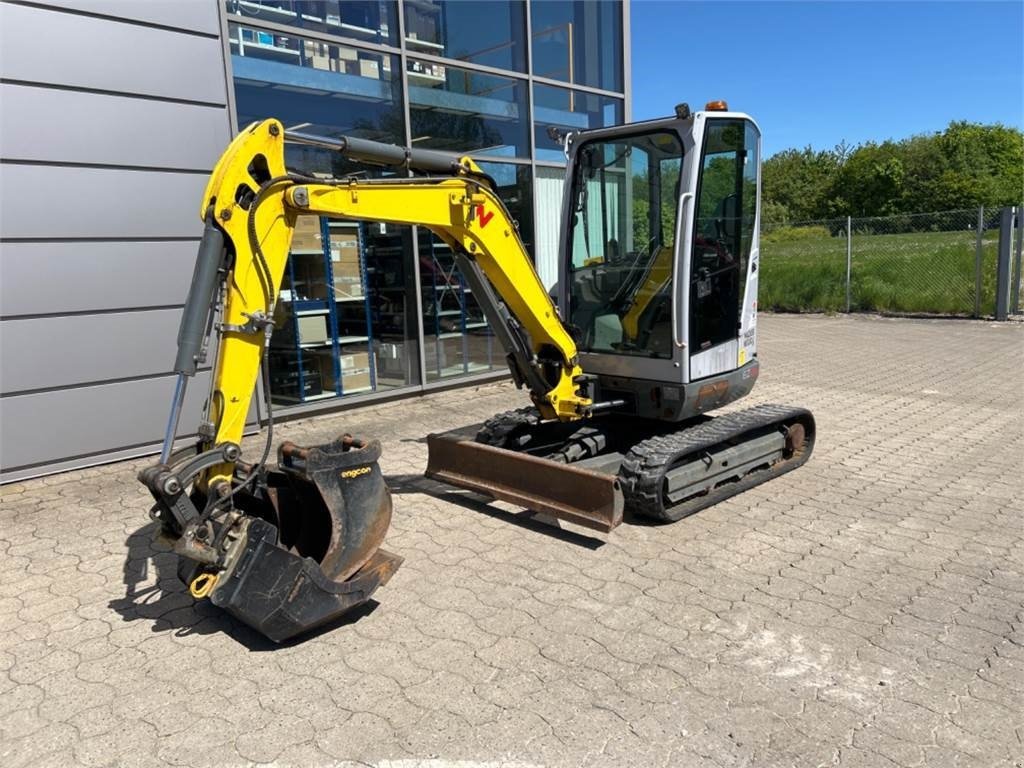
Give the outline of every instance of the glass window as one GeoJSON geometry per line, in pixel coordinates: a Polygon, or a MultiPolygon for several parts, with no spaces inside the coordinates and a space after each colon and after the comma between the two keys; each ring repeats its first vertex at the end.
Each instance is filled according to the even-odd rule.
{"type": "MultiPolygon", "coordinates": [[[[419,383],[418,330],[410,227],[370,224],[303,216],[298,220],[277,306],[276,327],[269,359],[274,403],[291,405],[419,383]]],[[[400,70],[397,57],[232,24],[230,36],[239,127],[272,116],[292,130],[327,136],[354,136],[396,144],[404,144],[400,70]]],[[[394,171],[353,163],[326,149],[287,144],[286,161],[290,170],[335,177],[356,173],[373,176],[393,175],[394,171]]]]}
{"type": "Polygon", "coordinates": [[[411,252],[411,228],[304,216],[298,219],[275,313],[275,329],[269,355],[272,399],[276,404],[289,405],[395,388],[419,382],[418,334],[411,252]]]}
{"type": "Polygon", "coordinates": [[[494,370],[503,363],[504,354],[494,337],[470,287],[456,266],[452,250],[426,229],[419,228],[419,243],[424,342],[423,354],[428,381],[494,370]]]}
{"type": "Polygon", "coordinates": [[[671,301],[676,217],[683,150],[678,136],[665,130],[636,136],[587,142],[577,150],[571,199],[573,215],[570,237],[570,322],[580,329],[580,350],[665,358],[672,356],[671,301]]]}
{"type": "Polygon", "coordinates": [[[536,160],[564,163],[565,159],[561,145],[548,135],[548,128],[554,126],[563,133],[622,124],[624,120],[622,100],[578,91],[541,85],[534,85],[534,125],[536,160]]]}
{"type": "Polygon", "coordinates": [[[463,0],[407,0],[404,5],[406,20],[406,43],[409,51],[425,53],[505,69],[526,71],[525,35],[525,6],[520,0],[492,0],[488,2],[467,2],[463,0]]]}
{"type": "Polygon", "coordinates": [[[757,196],[757,133],[751,122],[735,119],[710,119],[705,130],[703,156],[699,181],[691,266],[691,301],[690,343],[693,354],[722,342],[736,338],[756,214],[757,196]]]}
{"type": "Polygon", "coordinates": [[[533,203],[533,188],[529,166],[477,161],[480,168],[494,180],[497,186],[499,195],[518,227],[518,233],[527,251],[532,257],[534,240],[533,231],[534,218],[533,203]]]}
{"type": "Polygon", "coordinates": [[[550,291],[558,281],[559,266],[558,262],[562,236],[562,223],[561,212],[565,173],[565,169],[536,166],[534,188],[536,217],[535,224],[535,266],[546,288],[550,291]]]}
{"type": "Polygon", "coordinates": [[[240,20],[267,21],[376,43],[397,45],[397,17],[396,4],[391,0],[226,0],[226,8],[230,18],[240,20]]]}
{"type": "Polygon", "coordinates": [[[529,148],[525,82],[409,58],[407,71],[412,141],[415,146],[498,157],[529,157],[529,148]]]}
{"type": "Polygon", "coordinates": [[[533,75],[619,92],[623,91],[623,62],[622,7],[619,1],[589,2],[582,0],[549,0],[531,4],[533,75]]]}
{"type": "MultiPolygon", "coordinates": [[[[418,383],[420,379],[419,366],[418,323],[415,294],[416,286],[412,260],[412,227],[368,222],[362,226],[370,326],[376,369],[376,391],[418,383]]],[[[347,319],[353,326],[352,331],[358,331],[360,326],[359,307],[351,307],[347,319]]]]}
{"type": "MultiPolygon", "coordinates": [[[[420,263],[424,318],[425,357],[428,381],[449,377],[500,369],[504,367],[505,353],[494,337],[476,297],[456,266],[450,248],[426,229],[420,228],[420,263]]],[[[533,253],[533,206],[529,167],[502,163],[482,162],[481,169],[495,180],[499,195],[519,229],[520,236],[528,253],[533,253]]]]}
{"type": "MultiPolygon", "coordinates": [[[[400,71],[397,57],[349,47],[323,43],[232,24],[229,31],[239,127],[270,117],[280,119],[289,129],[325,136],[353,136],[395,144],[405,144],[400,71]]],[[[312,172],[340,175],[357,170],[357,166],[322,150],[288,145],[288,162],[297,168],[312,172]]]]}

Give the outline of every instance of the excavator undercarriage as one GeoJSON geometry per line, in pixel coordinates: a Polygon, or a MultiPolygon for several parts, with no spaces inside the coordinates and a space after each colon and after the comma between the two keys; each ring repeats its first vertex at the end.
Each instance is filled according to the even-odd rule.
{"type": "Polygon", "coordinates": [[[673,522],[798,467],[809,459],[815,440],[815,422],[809,411],[785,406],[763,405],[717,417],[698,417],[685,424],[655,423],[611,414],[592,418],[584,423],[541,422],[536,409],[528,408],[501,414],[488,420],[473,438],[455,432],[430,436],[427,476],[606,533],[627,519],[644,518],[660,522],[673,522]]]}

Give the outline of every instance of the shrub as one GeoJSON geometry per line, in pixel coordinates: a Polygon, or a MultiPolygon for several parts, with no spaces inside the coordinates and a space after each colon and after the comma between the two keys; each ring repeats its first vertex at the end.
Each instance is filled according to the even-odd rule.
{"type": "Polygon", "coordinates": [[[829,238],[831,234],[828,228],[824,226],[781,226],[761,234],[761,242],[770,244],[829,238]]]}

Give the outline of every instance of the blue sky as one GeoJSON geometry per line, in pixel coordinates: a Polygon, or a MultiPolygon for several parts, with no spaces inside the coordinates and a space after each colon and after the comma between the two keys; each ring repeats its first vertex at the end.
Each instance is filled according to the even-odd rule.
{"type": "Polygon", "coordinates": [[[633,120],[670,115],[675,102],[686,101],[695,109],[711,99],[726,98],[731,108],[750,113],[762,127],[766,156],[790,147],[830,148],[845,139],[850,145],[942,130],[950,121],[959,119],[1024,127],[1024,1],[1001,2],[756,2],[631,0],[633,120]]]}

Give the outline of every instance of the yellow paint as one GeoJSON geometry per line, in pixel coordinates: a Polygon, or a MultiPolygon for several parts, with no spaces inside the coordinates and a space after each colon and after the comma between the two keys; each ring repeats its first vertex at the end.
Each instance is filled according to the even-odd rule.
{"type": "MultiPolygon", "coordinates": [[[[244,326],[253,313],[271,316],[284,272],[297,215],[319,215],[356,220],[420,225],[431,230],[453,248],[471,255],[530,337],[535,353],[551,347],[563,357],[559,380],[549,391],[530,393],[544,418],[581,419],[592,400],[580,396],[572,380],[582,374],[575,344],[562,324],[504,207],[496,194],[470,175],[457,175],[435,183],[415,179],[379,184],[356,178],[343,185],[305,184],[309,205],[298,205],[293,197],[296,184],[288,179],[267,191],[255,214],[255,232],[270,274],[268,292],[263,287],[248,233],[249,211],[236,201],[239,188],[248,187],[254,194],[261,186],[248,169],[266,167],[262,180],[286,175],[283,126],[275,119],[249,125],[229,146],[217,164],[206,187],[200,210],[201,217],[211,205],[235,255],[234,268],[228,278],[223,324],[244,326]]],[[[220,338],[217,367],[213,374],[211,416],[217,428],[213,443],[240,442],[258,376],[264,341],[263,333],[224,332],[220,338]]],[[[231,479],[232,464],[220,464],[206,474],[207,485],[231,479]]],[[[468,170],[479,170],[468,157],[461,164],[468,170]]]]}
{"type": "Polygon", "coordinates": [[[342,471],[340,474],[341,478],[349,479],[357,477],[371,472],[371,468],[367,466],[355,469],[342,471]]]}
{"type": "Polygon", "coordinates": [[[208,596],[215,586],[219,578],[219,574],[211,573],[200,573],[191,583],[189,587],[190,594],[197,599],[201,599],[208,596]]]}
{"type": "MultiPolygon", "coordinates": [[[[502,300],[528,333],[535,353],[547,346],[561,353],[563,365],[558,383],[546,393],[531,393],[543,418],[569,420],[582,418],[592,400],[578,395],[573,379],[582,374],[575,344],[558,317],[553,303],[540,280],[507,212],[497,195],[472,177],[459,175],[435,183],[413,179],[384,185],[357,179],[341,186],[314,184],[303,185],[308,194],[308,211],[323,215],[357,220],[419,225],[429,229],[455,250],[467,253],[475,260],[502,300]]],[[[285,194],[286,205],[294,206],[294,189],[285,194]]],[[[477,168],[469,158],[462,158],[461,164],[472,171],[477,168]]]]}
{"type": "MultiPolygon", "coordinates": [[[[276,119],[250,125],[233,140],[216,165],[206,188],[200,210],[201,218],[211,204],[218,223],[224,231],[236,256],[233,272],[228,277],[223,324],[243,326],[248,322],[247,316],[259,312],[270,315],[270,310],[247,234],[248,212],[234,199],[242,184],[255,192],[260,186],[248,171],[257,157],[263,157],[270,177],[285,175],[283,127],[276,119]]],[[[240,443],[257,379],[264,343],[264,335],[227,332],[220,337],[217,368],[214,372],[211,391],[211,419],[218,427],[213,444],[225,442],[240,443]]],[[[269,294],[276,300],[287,261],[296,214],[285,208],[280,191],[268,194],[256,212],[256,231],[270,274],[269,294]]],[[[220,480],[231,481],[233,464],[221,464],[212,468],[207,475],[208,485],[220,480]]]]}
{"type": "Polygon", "coordinates": [[[661,293],[671,280],[673,263],[673,249],[671,243],[661,247],[655,255],[641,285],[634,294],[632,303],[621,322],[625,338],[636,343],[639,332],[639,320],[652,301],[661,293]]]}

